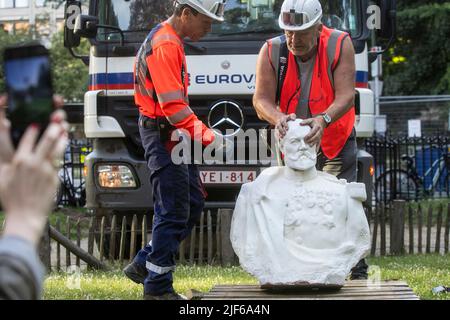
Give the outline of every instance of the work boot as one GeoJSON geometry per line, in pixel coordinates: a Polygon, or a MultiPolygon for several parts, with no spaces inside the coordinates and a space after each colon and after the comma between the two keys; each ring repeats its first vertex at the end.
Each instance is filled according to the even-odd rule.
{"type": "Polygon", "coordinates": [[[148,272],[146,268],[139,264],[134,261],[133,261],[124,268],[123,271],[127,277],[133,281],[138,284],[144,284],[144,281],[148,274],[148,272]]]}
{"type": "Polygon", "coordinates": [[[170,292],[160,295],[158,295],[144,294],[144,300],[189,300],[183,295],[179,294],[175,292],[170,292]]]}
{"type": "Polygon", "coordinates": [[[361,259],[357,264],[351,271],[350,281],[351,280],[364,280],[368,279],[368,266],[365,261],[365,259],[361,259]]]}

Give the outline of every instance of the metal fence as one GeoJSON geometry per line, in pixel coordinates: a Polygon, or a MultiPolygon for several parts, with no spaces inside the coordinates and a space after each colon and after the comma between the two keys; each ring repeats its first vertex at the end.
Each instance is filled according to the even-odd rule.
{"type": "MultiPolygon", "coordinates": [[[[449,121],[450,117],[450,96],[416,96],[390,97],[381,97],[380,114],[386,116],[386,122],[384,128],[387,134],[394,136],[402,136],[407,135],[409,130],[408,123],[409,120],[420,120],[421,132],[423,136],[433,136],[441,134],[444,132],[449,133],[450,131],[449,121]]],[[[376,130],[380,133],[382,133],[380,126],[376,126],[376,130]]]]}
{"type": "Polygon", "coordinates": [[[396,200],[416,201],[421,199],[440,198],[446,198],[450,197],[449,163],[450,136],[434,136],[432,137],[409,138],[407,137],[375,137],[366,140],[365,145],[366,150],[374,156],[375,173],[374,188],[374,197],[377,203],[386,203],[396,200]]]}
{"type": "MultiPolygon", "coordinates": [[[[450,165],[450,135],[438,135],[437,136],[419,137],[412,138],[393,136],[377,136],[365,140],[365,149],[374,156],[375,173],[374,182],[374,192],[373,197],[376,203],[388,203],[394,200],[418,201],[422,199],[441,198],[450,198],[450,179],[449,175],[450,165]]],[[[55,197],[55,206],[64,206],[81,207],[85,205],[86,197],[84,171],[84,159],[92,150],[92,143],[86,139],[73,139],[67,148],[62,166],[59,172],[59,177],[61,182],[55,197]]]]}

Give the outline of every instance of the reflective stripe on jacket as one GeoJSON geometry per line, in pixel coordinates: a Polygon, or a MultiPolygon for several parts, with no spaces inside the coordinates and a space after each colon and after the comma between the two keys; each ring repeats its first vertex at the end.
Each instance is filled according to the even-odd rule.
{"type": "Polygon", "coordinates": [[[214,133],[200,121],[189,106],[188,91],[188,77],[183,42],[168,22],[164,22],[155,27],[149,34],[142,45],[137,55],[134,68],[135,96],[135,103],[139,108],[140,113],[150,118],[165,117],[175,128],[187,130],[192,137],[206,145],[210,144],[214,139],[214,133]]]}

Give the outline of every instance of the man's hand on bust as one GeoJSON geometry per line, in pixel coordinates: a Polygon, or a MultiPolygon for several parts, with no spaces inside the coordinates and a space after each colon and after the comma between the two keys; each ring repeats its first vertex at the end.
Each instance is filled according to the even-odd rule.
{"type": "Polygon", "coordinates": [[[284,114],[280,116],[275,126],[275,129],[278,135],[279,139],[285,138],[284,137],[289,128],[288,123],[288,121],[294,121],[296,118],[296,114],[292,114],[286,115],[284,114]]]}
{"type": "Polygon", "coordinates": [[[309,126],[311,127],[311,131],[306,135],[304,139],[307,144],[312,145],[320,146],[321,141],[324,131],[324,130],[327,126],[327,125],[324,119],[320,116],[321,117],[316,117],[303,120],[301,124],[303,126],[309,126]]]}

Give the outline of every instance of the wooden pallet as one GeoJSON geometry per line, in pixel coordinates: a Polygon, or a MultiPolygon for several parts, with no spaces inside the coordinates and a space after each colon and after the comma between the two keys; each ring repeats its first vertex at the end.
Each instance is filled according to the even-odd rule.
{"type": "Polygon", "coordinates": [[[353,281],[349,281],[339,290],[330,290],[312,289],[300,291],[270,291],[262,289],[257,285],[220,285],[216,286],[202,297],[202,300],[419,300],[407,283],[400,281],[382,281],[378,287],[368,286],[366,280],[357,280],[353,281]]]}

